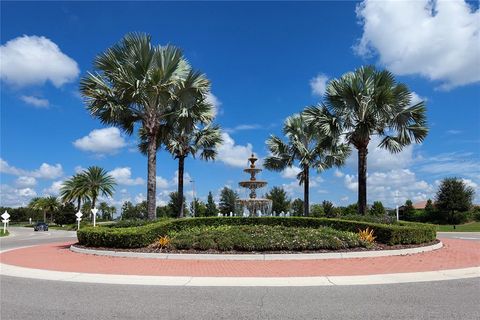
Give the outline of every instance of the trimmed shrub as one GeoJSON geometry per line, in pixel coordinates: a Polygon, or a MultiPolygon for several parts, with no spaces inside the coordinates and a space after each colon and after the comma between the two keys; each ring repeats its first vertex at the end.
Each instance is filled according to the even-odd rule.
{"type": "Polygon", "coordinates": [[[222,251],[236,250],[239,251],[280,251],[285,250],[294,251],[315,250],[328,249],[335,250],[356,247],[364,247],[370,245],[365,241],[361,241],[358,234],[342,231],[335,230],[326,227],[316,228],[295,228],[282,226],[252,225],[240,225],[238,226],[206,226],[189,228],[176,232],[169,233],[171,240],[171,246],[177,249],[186,249],[207,250],[212,249],[222,251]]]}
{"type": "Polygon", "coordinates": [[[233,217],[203,217],[201,218],[190,218],[161,221],[143,226],[126,228],[112,228],[102,227],[81,229],[76,233],[80,244],[88,246],[99,247],[128,248],[145,247],[152,243],[162,236],[168,235],[172,231],[179,231],[190,228],[206,226],[216,227],[223,226],[259,225],[310,228],[330,227],[336,230],[354,232],[368,228],[373,229],[378,242],[391,245],[400,244],[416,244],[435,241],[436,231],[436,226],[409,222],[399,222],[391,225],[362,221],[321,218],[295,217],[286,218],[276,217],[257,217],[253,218],[233,217]]]}

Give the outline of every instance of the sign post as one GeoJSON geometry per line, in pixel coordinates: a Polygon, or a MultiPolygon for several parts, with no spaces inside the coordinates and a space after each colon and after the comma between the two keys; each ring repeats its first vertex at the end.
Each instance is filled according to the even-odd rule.
{"type": "Polygon", "coordinates": [[[77,218],[78,219],[76,219],[78,223],[77,230],[81,229],[80,228],[80,222],[82,219],[81,217],[84,215],[80,212],[82,211],[80,210],[75,214],[77,218]]]}
{"type": "Polygon", "coordinates": [[[92,210],[91,208],[91,211],[93,215],[93,226],[96,227],[96,215],[98,211],[98,209],[97,208],[93,208],[92,210]]]}
{"type": "Polygon", "coordinates": [[[6,228],[7,224],[9,221],[10,216],[6,210],[1,216],[3,224],[4,224],[3,228],[3,232],[5,235],[6,231],[6,228]]]}

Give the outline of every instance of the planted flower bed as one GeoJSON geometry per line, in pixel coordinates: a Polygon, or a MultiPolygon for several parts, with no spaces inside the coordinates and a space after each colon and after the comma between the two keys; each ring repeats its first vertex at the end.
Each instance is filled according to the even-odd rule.
{"type": "MultiPolygon", "coordinates": [[[[429,243],[435,240],[436,233],[435,226],[423,224],[402,222],[393,224],[385,224],[337,219],[294,217],[287,218],[271,217],[252,218],[230,217],[210,217],[206,218],[191,218],[161,221],[142,226],[118,228],[107,227],[87,228],[82,229],[77,232],[80,245],[92,247],[127,248],[140,248],[149,246],[166,236],[181,245],[180,237],[174,240],[179,234],[184,235],[186,240],[189,233],[196,234],[191,230],[198,231],[198,237],[211,238],[222,233],[222,237],[234,239],[238,236],[240,240],[234,243],[243,241],[247,243],[258,242],[261,248],[259,235],[263,232],[272,238],[279,237],[307,237],[313,244],[316,238],[321,239],[327,239],[334,232],[346,231],[347,233],[336,233],[337,239],[348,234],[357,236],[358,230],[372,229],[377,242],[386,245],[403,245],[429,243]],[[256,228],[238,228],[252,226],[256,228]],[[251,235],[250,238],[246,237],[247,233],[251,235]],[[203,227],[205,232],[200,231],[203,227]]],[[[211,240],[201,240],[206,242],[211,240]]],[[[262,240],[264,244],[266,240],[262,240]]]]}

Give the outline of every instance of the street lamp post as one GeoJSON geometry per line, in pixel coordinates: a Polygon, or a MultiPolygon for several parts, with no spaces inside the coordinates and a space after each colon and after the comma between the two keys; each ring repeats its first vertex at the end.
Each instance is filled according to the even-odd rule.
{"type": "Polygon", "coordinates": [[[398,191],[399,190],[395,191],[395,196],[396,212],[396,219],[398,223],[399,220],[399,212],[398,197],[398,191]]]}
{"type": "Polygon", "coordinates": [[[193,208],[192,206],[193,211],[192,214],[193,212],[193,217],[195,217],[196,213],[196,200],[195,195],[196,197],[195,192],[195,182],[192,178],[190,181],[192,183],[193,199],[193,208]]]}

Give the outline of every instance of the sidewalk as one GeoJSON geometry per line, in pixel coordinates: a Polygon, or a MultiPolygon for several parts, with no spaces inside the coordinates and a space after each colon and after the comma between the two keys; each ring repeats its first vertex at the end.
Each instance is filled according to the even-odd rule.
{"type": "MultiPolygon", "coordinates": [[[[2,265],[2,275],[11,266],[19,267],[25,272],[23,268],[56,271],[79,274],[95,274],[97,278],[102,275],[110,275],[172,277],[245,278],[267,279],[280,278],[304,278],[304,282],[310,277],[372,276],[400,274],[417,274],[440,271],[458,269],[468,269],[469,277],[480,277],[480,242],[451,239],[441,239],[444,244],[443,248],[434,251],[403,256],[317,260],[224,261],[220,260],[167,260],[98,256],[87,254],[76,253],[69,250],[70,243],[57,243],[17,249],[0,254],[0,261],[2,265]]],[[[456,278],[450,274],[446,279],[456,278]]],[[[421,276],[416,278],[422,280],[421,276]]]]}

